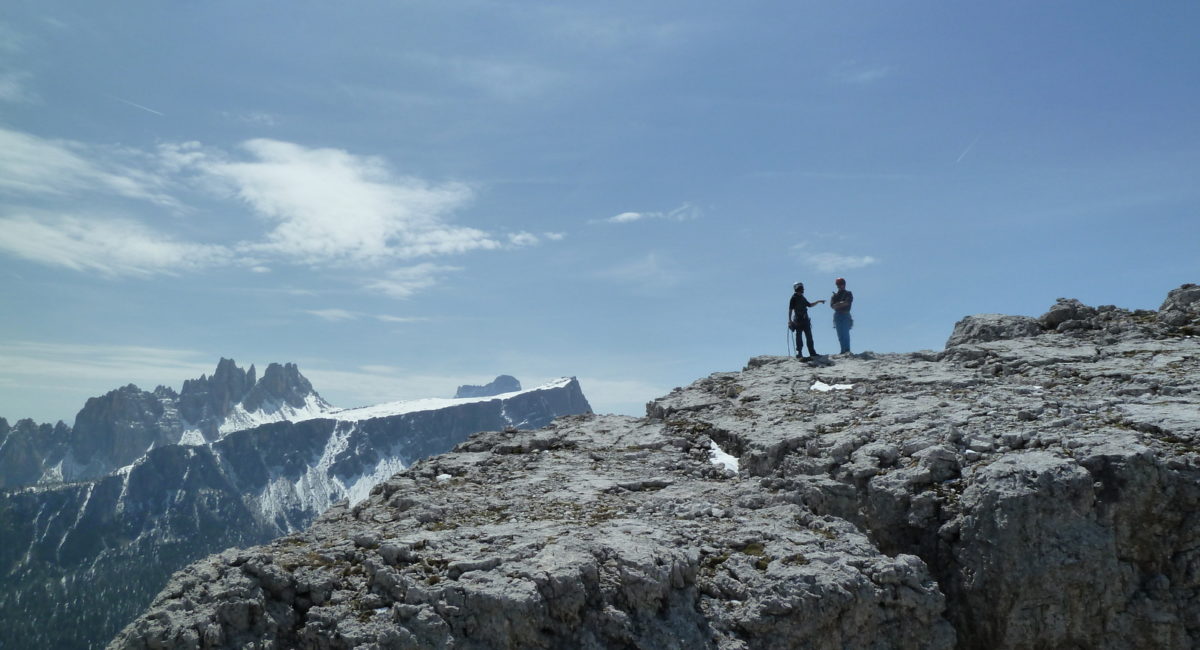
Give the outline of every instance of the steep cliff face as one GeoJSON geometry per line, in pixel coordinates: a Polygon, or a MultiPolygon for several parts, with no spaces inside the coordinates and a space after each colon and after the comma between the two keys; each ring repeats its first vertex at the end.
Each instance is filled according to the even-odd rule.
{"type": "Polygon", "coordinates": [[[944,352],[838,356],[828,365],[757,356],[740,372],[718,373],[649,403],[646,418],[587,416],[564,419],[538,431],[479,433],[447,454],[426,459],[379,485],[358,505],[332,508],[310,528],[263,546],[214,555],[177,574],[149,610],[114,639],[111,648],[488,648],[555,647],[866,648],[1195,647],[1200,644],[1200,354],[1200,292],[1189,284],[1173,292],[1159,312],[1134,312],[1061,301],[1041,318],[991,316],[963,319],[944,352]]]}
{"type": "Polygon", "coordinates": [[[60,421],[54,425],[36,423],[28,419],[19,420],[11,428],[4,418],[0,418],[0,489],[35,483],[53,470],[53,465],[60,460],[68,448],[71,429],[60,421]]]}
{"type": "MultiPolygon", "coordinates": [[[[230,546],[256,544],[307,527],[317,515],[338,501],[362,499],[373,485],[423,457],[446,451],[478,430],[546,425],[557,416],[591,412],[577,381],[567,379],[502,398],[401,403],[363,409],[331,410],[326,417],[275,422],[226,434],[215,442],[193,445],[163,444],[114,474],[90,481],[28,488],[0,493],[0,530],[4,530],[4,544],[0,544],[0,619],[6,622],[0,648],[81,648],[101,646],[150,601],[172,572],[194,560],[230,546]]],[[[284,382],[271,383],[269,369],[257,386],[265,386],[263,401],[288,400],[287,386],[296,386],[294,366],[279,366],[284,382]]]]}

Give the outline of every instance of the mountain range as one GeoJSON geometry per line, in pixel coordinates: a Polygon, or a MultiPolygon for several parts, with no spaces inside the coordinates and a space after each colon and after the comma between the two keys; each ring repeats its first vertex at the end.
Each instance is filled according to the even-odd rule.
{"type": "Polygon", "coordinates": [[[173,571],[196,559],[231,546],[259,543],[302,529],[334,503],[361,501],[374,485],[421,458],[446,451],[476,431],[534,428],[546,425],[558,416],[591,412],[577,380],[566,377],[525,391],[512,377],[488,384],[495,390],[474,390],[472,397],[423,399],[348,409],[335,408],[322,399],[294,364],[270,364],[261,377],[223,358],[212,375],[186,381],[179,392],[161,386],[148,393],[131,384],[87,401],[73,425],[40,425],[24,419],[11,427],[0,418],[0,531],[0,620],[7,621],[0,648],[98,648],[147,604],[173,571]]]}

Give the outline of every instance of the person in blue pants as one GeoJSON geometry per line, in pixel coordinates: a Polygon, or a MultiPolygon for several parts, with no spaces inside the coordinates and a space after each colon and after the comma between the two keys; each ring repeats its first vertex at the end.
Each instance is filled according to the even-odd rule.
{"type": "Polygon", "coordinates": [[[833,321],[839,341],[841,353],[850,353],[850,330],[853,326],[853,320],[850,313],[853,300],[853,294],[845,288],[847,283],[844,278],[836,278],[835,283],[837,290],[830,299],[830,307],[834,310],[833,321]]]}

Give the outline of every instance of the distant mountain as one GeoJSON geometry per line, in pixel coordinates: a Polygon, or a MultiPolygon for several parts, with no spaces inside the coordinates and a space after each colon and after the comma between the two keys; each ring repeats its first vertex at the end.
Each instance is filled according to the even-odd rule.
{"type": "Polygon", "coordinates": [[[517,379],[509,375],[499,375],[490,383],[482,386],[470,385],[462,385],[458,387],[455,398],[463,398],[493,396],[521,390],[521,384],[517,379]]]}
{"type": "Polygon", "coordinates": [[[477,431],[543,427],[558,416],[591,412],[577,380],[565,378],[533,389],[472,398],[414,400],[353,409],[337,409],[324,402],[293,364],[271,364],[261,378],[223,358],[212,376],[186,382],[179,394],[161,386],[151,394],[130,385],[89,401],[76,420],[76,427],[37,425],[24,419],[13,428],[0,419],[0,462],[13,463],[20,457],[43,458],[40,469],[9,475],[9,464],[1,465],[7,485],[26,485],[0,492],[0,620],[7,621],[0,648],[99,648],[149,602],[173,571],[205,555],[230,547],[260,543],[306,528],[315,517],[339,501],[365,499],[371,487],[419,459],[446,451],[477,431]],[[96,472],[105,465],[116,468],[105,475],[80,481],[52,482],[59,467],[79,473],[96,472]],[[80,431],[90,432],[95,440],[81,440],[80,431]]]}
{"type": "Polygon", "coordinates": [[[137,460],[153,448],[174,444],[198,444],[214,441],[228,433],[266,423],[314,416],[333,409],[301,374],[295,364],[270,364],[259,380],[253,364],[248,371],[238,368],[233,360],[222,358],[212,376],[185,381],[179,393],[163,385],[148,393],[131,384],[88,400],[76,417],[73,428],[60,423],[49,431],[24,419],[6,436],[0,438],[0,488],[98,478],[137,460]]]}

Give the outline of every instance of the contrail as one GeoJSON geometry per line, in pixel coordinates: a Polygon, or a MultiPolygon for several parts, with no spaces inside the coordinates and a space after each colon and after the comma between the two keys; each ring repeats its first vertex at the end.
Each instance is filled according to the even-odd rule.
{"type": "Polygon", "coordinates": [[[165,114],[156,110],[147,107],[112,95],[106,95],[110,98],[133,107],[158,115],[165,117],[165,114]]]}
{"type": "Polygon", "coordinates": [[[955,164],[960,163],[967,155],[979,140],[979,136],[977,136],[964,150],[957,159],[955,164]]]}

